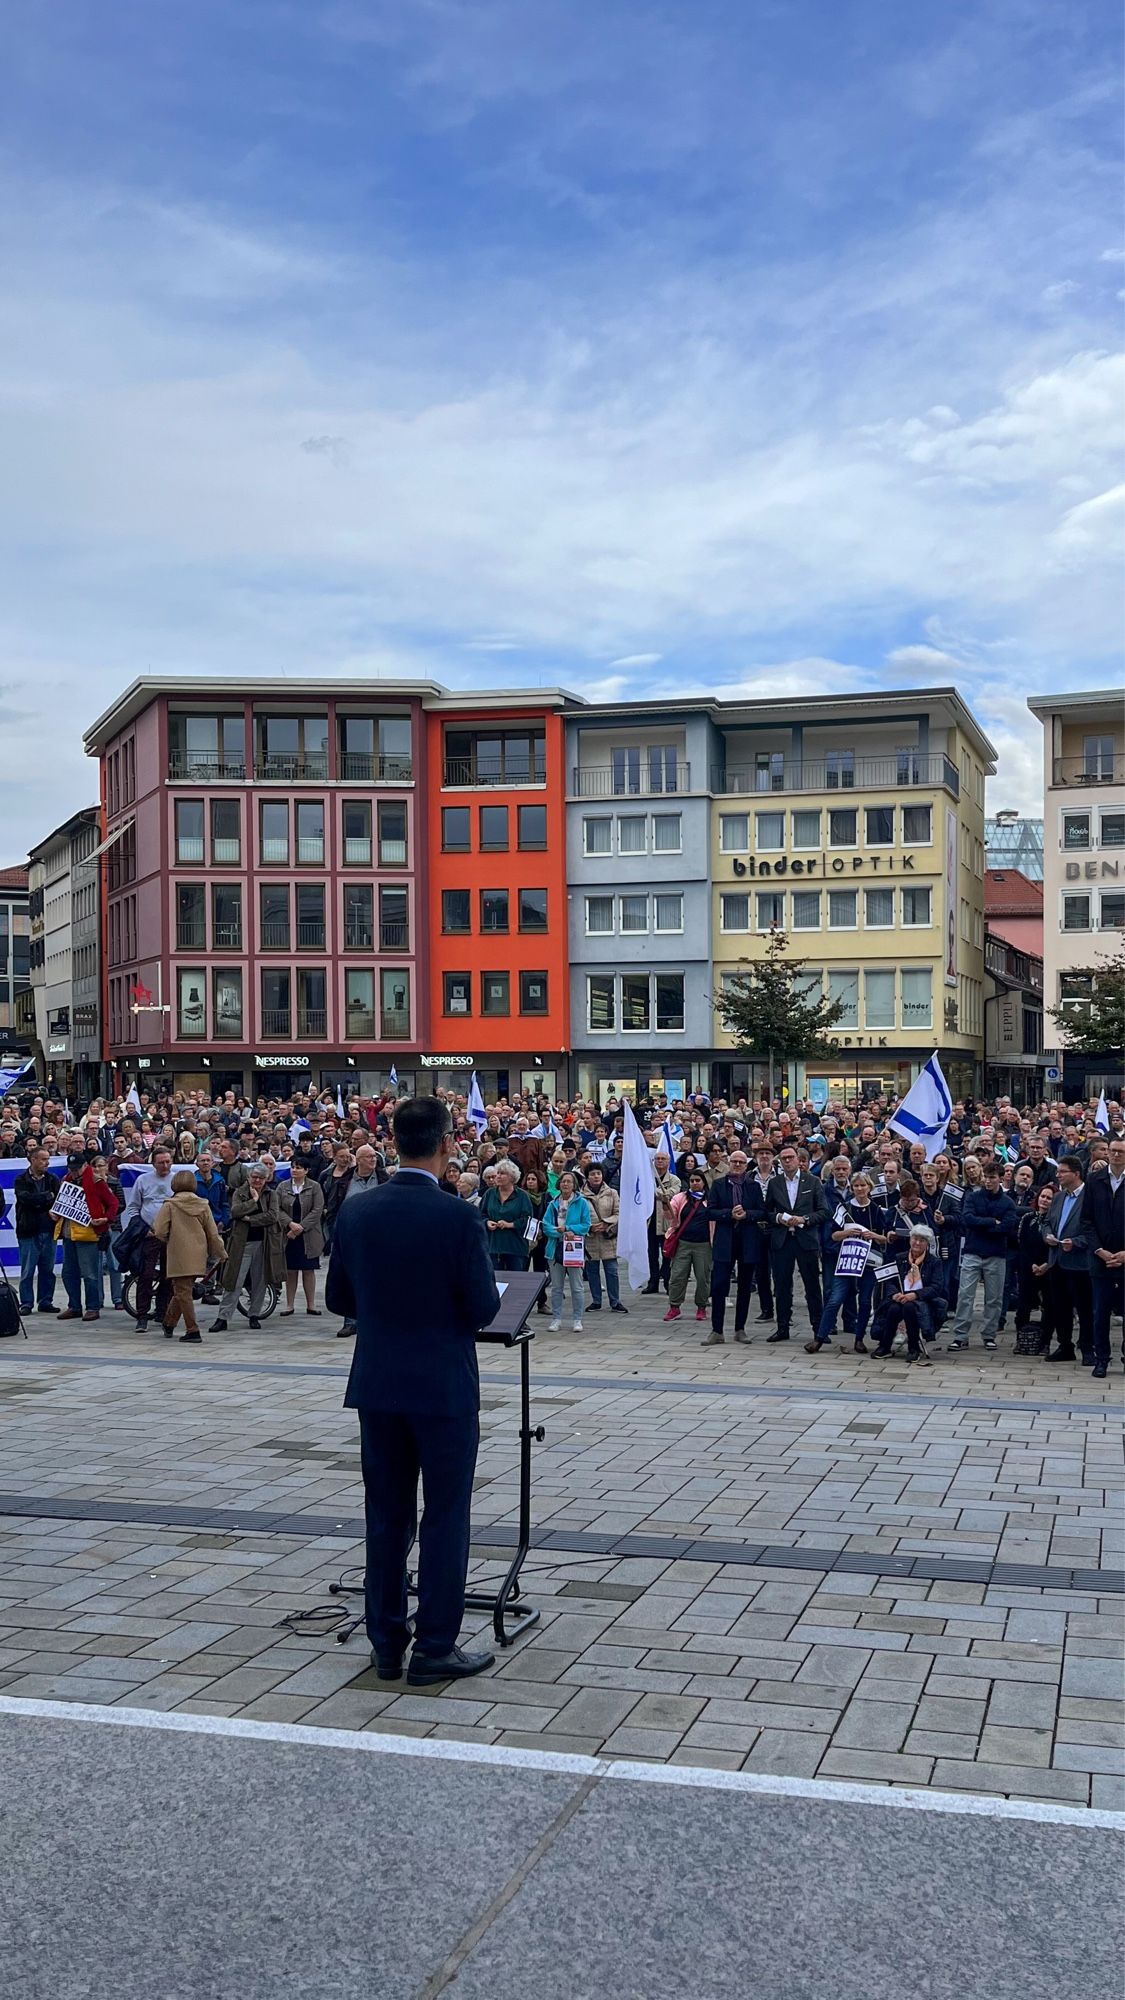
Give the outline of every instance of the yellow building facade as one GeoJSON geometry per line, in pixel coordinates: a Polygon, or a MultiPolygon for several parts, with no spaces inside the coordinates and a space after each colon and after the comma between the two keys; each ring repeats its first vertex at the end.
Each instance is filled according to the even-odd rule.
{"type": "Polygon", "coordinates": [[[935,1051],[955,1097],[979,1090],[983,1052],[985,780],[993,768],[993,749],[955,689],[940,689],[864,696],[814,697],[802,704],[770,702],[716,715],[719,756],[711,775],[712,945],[716,995],[714,1032],[718,1079],[736,1092],[760,1079],[743,1072],[722,1020],[721,991],[732,977],[765,952],[772,927],[787,932],[791,954],[842,1008],[831,1061],[798,1062],[790,1087],[815,1101],[904,1090],[935,1051]],[[729,1075],[724,1074],[723,1050],[732,1050],[729,1075]]]}

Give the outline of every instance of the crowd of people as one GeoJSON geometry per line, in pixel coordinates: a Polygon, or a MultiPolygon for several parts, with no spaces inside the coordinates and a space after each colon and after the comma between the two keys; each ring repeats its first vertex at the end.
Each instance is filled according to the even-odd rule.
{"type": "MultiPolygon", "coordinates": [[[[791,1340],[795,1281],[801,1280],[814,1356],[832,1350],[839,1326],[856,1356],[903,1356],[923,1367],[942,1328],[952,1349],[967,1347],[976,1327],[987,1350],[1010,1319],[1019,1351],[1108,1373],[1111,1321],[1125,1305],[1125,1115],[1113,1101],[1100,1128],[1094,1104],[957,1101],[936,1157],[894,1130],[895,1103],[727,1102],[698,1093],[685,1102],[641,1101],[633,1107],[652,1155],[654,1202],[648,1233],[648,1294],[667,1293],[666,1322],[693,1310],[707,1345],[723,1344],[732,1296],[734,1341],[748,1343],[751,1306],[772,1344],[791,1340]]],[[[200,1091],[95,1101],[76,1116],[59,1100],[21,1088],[0,1106],[0,1159],[27,1159],[14,1184],[22,1311],[53,1312],[57,1239],[63,1240],[64,1319],[93,1320],[122,1301],[122,1270],[134,1273],[136,1322],[199,1341],[198,1294],[219,1306],[212,1330],[224,1330],[247,1287],[250,1328],[259,1327],[267,1285],[285,1294],[280,1316],[318,1316],[315,1281],[343,1204],[384,1183],[397,1169],[391,1095],[343,1100],[328,1091],[252,1102],[230,1090],[213,1103],[200,1091]]],[[[586,1312],[625,1313],[618,1256],[624,1105],[504,1099],[471,1116],[467,1098],[446,1092],[458,1148],[442,1179],[448,1194],[479,1209],[495,1269],[549,1271],[549,1325],[582,1331],[586,1312]]]]}

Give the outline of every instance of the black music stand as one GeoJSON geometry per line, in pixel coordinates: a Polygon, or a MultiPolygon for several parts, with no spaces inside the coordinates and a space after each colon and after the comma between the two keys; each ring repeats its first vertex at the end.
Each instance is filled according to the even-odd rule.
{"type": "Polygon", "coordinates": [[[508,1570],[494,1595],[476,1592],[466,1595],[466,1609],[491,1611],[496,1642],[502,1649],[511,1645],[516,1634],[507,1633],[505,1617],[521,1620],[523,1631],[539,1620],[539,1610],[522,1603],[519,1576],[530,1546],[531,1452],[533,1442],[542,1442],[546,1434],[542,1425],[531,1428],[530,1414],[529,1350],[535,1329],[528,1319],[548,1284],[548,1273],[528,1270],[499,1272],[496,1280],[505,1286],[499,1311],[489,1325],[477,1332],[477,1343],[520,1348],[520,1464],[518,1546],[508,1570]]]}

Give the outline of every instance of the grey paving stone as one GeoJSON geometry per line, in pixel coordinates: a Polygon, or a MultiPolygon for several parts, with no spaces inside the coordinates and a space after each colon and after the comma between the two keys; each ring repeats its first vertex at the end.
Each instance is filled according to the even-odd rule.
{"type": "Polygon", "coordinates": [[[1125,1778],[1125,1751],[1122,1747],[1112,1748],[1092,1744],[1058,1743],[1055,1748],[1051,1762],[1055,1769],[1095,1773],[1107,1776],[1125,1778]]]}
{"type": "Polygon", "coordinates": [[[864,1702],[857,1697],[851,1703],[833,1734],[833,1748],[896,1752],[901,1749],[914,1716],[913,1705],[882,1702],[864,1702]]]}
{"type": "Polygon", "coordinates": [[[835,1646],[815,1645],[798,1671],[796,1678],[799,1682],[854,1686],[862,1676],[870,1656],[869,1651],[835,1646]]]}
{"type": "Polygon", "coordinates": [[[913,1729],[906,1738],[903,1748],[906,1754],[933,1758],[950,1758],[974,1760],[979,1740],[975,1734],[958,1734],[919,1729],[913,1729]]]}
{"type": "Polygon", "coordinates": [[[1125,1781],[1119,1778],[1095,1774],[1092,1779],[1091,1792],[1091,1804],[1097,1809],[1125,1812],[1125,1781]]]}
{"type": "Polygon", "coordinates": [[[558,1734],[577,1735],[603,1740],[621,1725],[644,1697],[639,1695],[598,1688],[582,1688],[574,1692],[545,1728],[545,1738],[558,1734]]]}
{"type": "Polygon", "coordinates": [[[1013,1764],[1045,1766],[1051,1763],[1052,1731],[1046,1728],[995,1725],[991,1720],[982,1732],[978,1754],[981,1759],[996,1764],[1013,1764]]]}
{"type": "Polygon", "coordinates": [[[674,1730],[634,1728],[626,1724],[613,1732],[604,1745],[604,1754],[608,1756],[625,1755],[661,1760],[670,1756],[680,1742],[681,1732],[674,1730]]]}
{"type": "Polygon", "coordinates": [[[1079,1774],[1027,1766],[1009,1766],[979,1761],[971,1764],[957,1760],[937,1760],[931,1780],[936,1789],[967,1790],[999,1796],[1014,1796],[1050,1799],[1066,1803],[1087,1804],[1089,1780],[1079,1774]]]}
{"type": "Polygon", "coordinates": [[[996,1682],[992,1688],[988,1705],[989,1724],[1050,1730],[1053,1725],[1058,1702],[1057,1685],[1019,1682],[996,1682]]]}
{"type": "Polygon", "coordinates": [[[1120,1659],[1078,1658],[1070,1656],[1069,1649],[1063,1665],[1062,1691],[1065,1695],[1120,1700],[1125,1692],[1125,1667],[1120,1659]]]}
{"type": "Polygon", "coordinates": [[[791,1776],[813,1776],[816,1771],[830,1740],[826,1735],[763,1727],[745,1762],[744,1769],[791,1776]]]}
{"type": "Polygon", "coordinates": [[[870,1781],[924,1786],[929,1783],[934,1762],[929,1756],[892,1754],[885,1751],[854,1749],[838,1749],[834,1747],[826,1752],[818,1769],[818,1775],[825,1777],[854,1778],[870,1781]]]}

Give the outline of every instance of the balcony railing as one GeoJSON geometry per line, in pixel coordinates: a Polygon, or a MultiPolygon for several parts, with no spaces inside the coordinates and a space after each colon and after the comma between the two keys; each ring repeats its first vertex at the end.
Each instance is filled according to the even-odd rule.
{"type": "Polygon", "coordinates": [[[409,950],[409,926],[406,921],[383,919],[380,923],[380,949],[385,952],[401,952],[409,950]]]}
{"type": "Polygon", "coordinates": [[[242,928],[240,923],[230,923],[214,922],[213,927],[213,949],[218,950],[242,950],[242,928]]]}
{"type": "Polygon", "coordinates": [[[346,950],[373,950],[374,925],[369,919],[344,923],[344,942],[346,950]]]}
{"type": "Polygon", "coordinates": [[[349,1006],[346,1011],[345,1035],[350,1039],[374,1039],[377,1033],[375,1012],[349,1006]]]}
{"type": "Polygon", "coordinates": [[[286,922],[264,922],[261,929],[261,949],[265,951],[290,950],[290,925],[286,922]]]}
{"type": "Polygon", "coordinates": [[[324,1039],[327,1031],[327,1013],[325,1009],[298,1008],[297,1033],[299,1038],[316,1039],[324,1039]]]}
{"type": "Polygon", "coordinates": [[[1052,787],[1085,788],[1125,783],[1125,752],[1115,752],[1111,755],[1095,757],[1085,755],[1054,758],[1052,764],[1052,787]]]}
{"type": "Polygon", "coordinates": [[[542,786],[546,783],[545,759],[536,758],[533,764],[509,762],[500,760],[460,757],[444,759],[443,770],[444,787],[457,789],[474,788],[516,788],[524,786],[542,786]]]}
{"type": "Polygon", "coordinates": [[[1041,993],[1043,981],[1042,959],[1020,951],[993,935],[987,935],[985,941],[985,968],[999,977],[1015,982],[1041,993]]]}
{"type": "Polygon", "coordinates": [[[384,1039],[410,1039],[410,1016],[407,1010],[396,1011],[384,1009],[382,1015],[382,1033],[384,1039]]]}
{"type": "Polygon", "coordinates": [[[326,929],[324,920],[299,922],[297,926],[297,944],[299,950],[321,950],[325,949],[326,929]]]}
{"type": "Polygon", "coordinates": [[[291,1031],[291,1013],[289,1008],[282,1009],[264,1009],[262,1015],[262,1037],[273,1038],[289,1038],[291,1031]]]}
{"type": "Polygon", "coordinates": [[[169,753],[168,778],[178,781],[217,782],[230,781],[246,781],[246,763],[244,757],[228,757],[219,752],[173,751],[169,753]]]}
{"type": "Polygon", "coordinates": [[[177,949],[184,950],[202,951],[206,948],[205,925],[202,919],[197,921],[177,922],[177,949]]]}
{"type": "Polygon", "coordinates": [[[785,758],[781,765],[712,767],[710,789],[717,794],[774,795],[781,793],[862,792],[869,790],[940,786],[958,798],[960,786],[957,768],[943,753],[911,753],[905,756],[891,755],[879,758],[857,758],[852,767],[842,768],[825,760],[808,761],[785,758]]]}
{"type": "Polygon", "coordinates": [[[413,778],[412,757],[408,755],[341,752],[339,760],[339,776],[347,782],[369,782],[410,783],[413,778]]]}
{"type": "Polygon", "coordinates": [[[571,796],[583,798],[597,798],[662,797],[691,791],[691,764],[678,761],[674,766],[664,765],[657,770],[643,766],[637,771],[622,771],[612,766],[597,766],[575,767],[572,771],[571,796]]]}
{"type": "Polygon", "coordinates": [[[327,779],[328,771],[327,752],[307,752],[302,755],[281,754],[277,753],[261,754],[255,759],[254,772],[255,778],[266,780],[307,781],[322,781],[327,779]]]}

